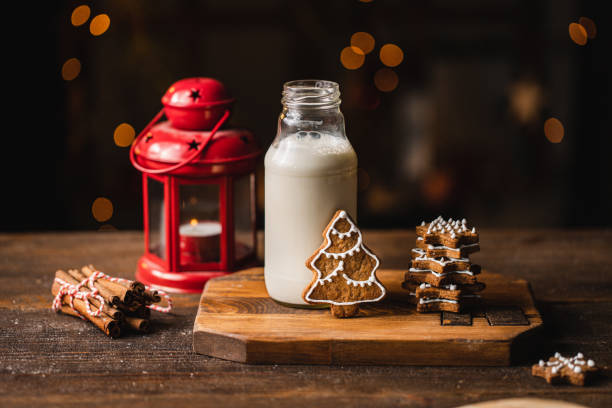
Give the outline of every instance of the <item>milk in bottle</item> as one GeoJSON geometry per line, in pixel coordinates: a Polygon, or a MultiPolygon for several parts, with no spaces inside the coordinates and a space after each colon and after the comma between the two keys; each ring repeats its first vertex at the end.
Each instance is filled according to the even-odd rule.
{"type": "Polygon", "coordinates": [[[265,157],[265,282],[268,293],[274,300],[290,306],[307,306],[300,295],[313,278],[313,274],[305,265],[305,261],[323,242],[322,232],[337,209],[344,209],[356,220],[357,182],[357,157],[345,134],[344,119],[340,110],[340,92],[337,84],[329,81],[305,80],[285,83],[283,90],[283,110],[279,118],[277,135],[265,157]]]}

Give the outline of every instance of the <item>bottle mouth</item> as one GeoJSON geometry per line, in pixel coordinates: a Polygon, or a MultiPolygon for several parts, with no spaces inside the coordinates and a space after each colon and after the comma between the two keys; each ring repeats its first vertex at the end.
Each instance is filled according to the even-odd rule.
{"type": "Polygon", "coordinates": [[[339,85],[332,81],[309,79],[311,80],[299,80],[287,82],[283,85],[282,99],[281,100],[282,104],[290,108],[326,108],[338,106],[341,102],[340,97],[339,85]]]}

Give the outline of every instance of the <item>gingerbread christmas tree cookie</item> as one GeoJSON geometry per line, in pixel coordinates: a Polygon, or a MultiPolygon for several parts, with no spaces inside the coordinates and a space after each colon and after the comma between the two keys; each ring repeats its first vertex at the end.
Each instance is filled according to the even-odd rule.
{"type": "Polygon", "coordinates": [[[358,314],[360,303],[369,302],[376,302],[382,299],[386,292],[384,287],[377,279],[375,273],[380,263],[378,259],[362,242],[362,234],[345,210],[339,210],[333,215],[332,219],[323,232],[324,242],[306,262],[306,266],[314,273],[313,279],[303,292],[303,299],[310,304],[327,303],[331,305],[331,314],[336,317],[350,317],[358,314]]]}

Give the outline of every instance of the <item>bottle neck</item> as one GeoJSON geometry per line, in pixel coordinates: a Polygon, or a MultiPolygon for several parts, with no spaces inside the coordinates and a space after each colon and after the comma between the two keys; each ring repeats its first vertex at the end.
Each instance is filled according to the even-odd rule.
{"type": "Polygon", "coordinates": [[[333,106],[322,107],[312,108],[306,108],[299,106],[289,105],[283,105],[282,115],[289,118],[300,119],[304,119],[320,117],[324,118],[333,116],[338,115],[342,115],[339,105],[333,106]]]}
{"type": "Polygon", "coordinates": [[[289,110],[327,110],[339,107],[341,101],[339,87],[337,83],[329,81],[313,80],[300,80],[285,83],[283,87],[282,99],[281,101],[284,107],[289,110]]]}
{"type": "Polygon", "coordinates": [[[340,110],[340,93],[338,84],[328,81],[305,80],[288,82],[284,85],[282,98],[283,108],[279,121],[277,140],[291,134],[302,132],[319,132],[341,137],[345,137],[344,118],[340,110]]]}

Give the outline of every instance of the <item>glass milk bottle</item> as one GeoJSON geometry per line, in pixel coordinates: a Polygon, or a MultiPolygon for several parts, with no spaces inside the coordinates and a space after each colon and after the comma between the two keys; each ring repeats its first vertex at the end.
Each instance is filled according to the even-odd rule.
{"type": "Polygon", "coordinates": [[[269,296],[281,304],[298,307],[312,307],[303,301],[302,293],[313,278],[313,273],[305,267],[305,262],[323,242],[322,232],[337,209],[345,209],[356,221],[357,183],[357,156],[346,136],[343,116],[340,110],[340,94],[338,84],[330,81],[302,80],[284,83],[282,98],[283,108],[279,118],[277,134],[265,157],[265,283],[269,296]]]}

